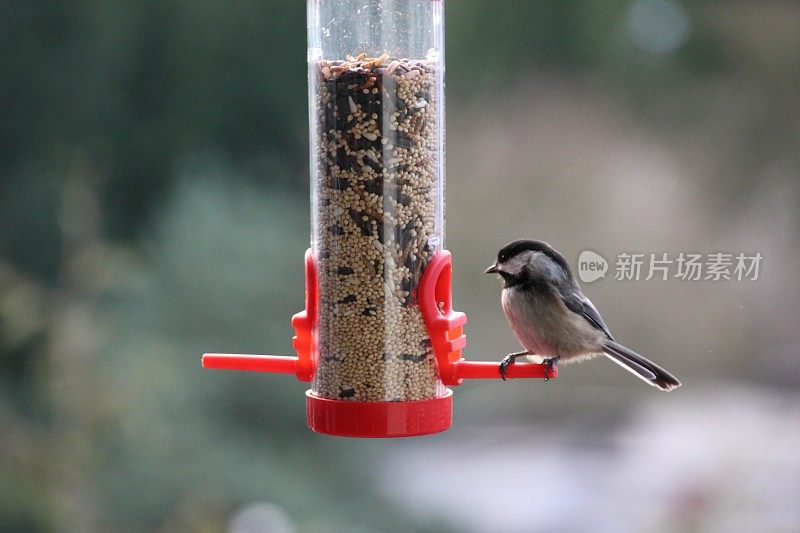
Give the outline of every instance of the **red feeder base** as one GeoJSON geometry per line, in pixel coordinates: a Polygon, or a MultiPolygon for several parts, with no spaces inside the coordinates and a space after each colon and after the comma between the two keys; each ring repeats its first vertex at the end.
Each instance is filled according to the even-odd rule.
{"type": "Polygon", "coordinates": [[[308,427],[316,432],[331,435],[348,437],[379,438],[418,436],[446,431],[452,424],[452,391],[447,389],[446,395],[440,398],[426,400],[399,402],[362,402],[326,399],[314,395],[311,390],[306,391],[308,427]]]}

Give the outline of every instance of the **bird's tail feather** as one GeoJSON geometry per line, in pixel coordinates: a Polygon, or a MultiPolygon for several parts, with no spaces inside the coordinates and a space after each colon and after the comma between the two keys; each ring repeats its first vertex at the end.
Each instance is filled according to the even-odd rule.
{"type": "Polygon", "coordinates": [[[604,352],[610,359],[649,384],[665,391],[670,391],[676,389],[681,385],[680,381],[667,371],[639,354],[614,341],[608,340],[604,343],[604,352]]]}

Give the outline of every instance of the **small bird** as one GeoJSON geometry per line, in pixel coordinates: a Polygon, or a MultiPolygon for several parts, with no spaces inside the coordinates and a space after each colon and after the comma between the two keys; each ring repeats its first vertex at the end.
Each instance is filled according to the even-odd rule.
{"type": "Polygon", "coordinates": [[[509,365],[522,356],[543,358],[550,372],[559,361],[579,361],[602,354],[651,385],[665,391],[673,390],[682,385],[672,374],[639,354],[616,342],[595,306],[582,292],[564,256],[545,242],[534,240],[516,240],[499,251],[496,262],[487,269],[485,273],[497,273],[503,278],[502,307],[513,331],[525,351],[508,354],[500,364],[500,373],[504,380],[509,365]]]}

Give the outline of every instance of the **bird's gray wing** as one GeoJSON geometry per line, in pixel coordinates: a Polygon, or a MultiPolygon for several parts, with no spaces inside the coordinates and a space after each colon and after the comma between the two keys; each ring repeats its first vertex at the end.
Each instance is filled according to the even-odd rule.
{"type": "Polygon", "coordinates": [[[614,339],[608,327],[601,316],[599,312],[590,300],[578,290],[570,287],[559,287],[559,291],[562,301],[568,309],[580,315],[584,318],[595,328],[605,333],[608,338],[613,341],[614,339]]]}

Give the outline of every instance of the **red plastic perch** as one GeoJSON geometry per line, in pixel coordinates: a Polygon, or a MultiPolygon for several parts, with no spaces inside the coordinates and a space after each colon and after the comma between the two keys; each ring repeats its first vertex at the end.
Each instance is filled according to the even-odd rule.
{"type": "MultiPolygon", "coordinates": [[[[208,353],[202,356],[202,367],[208,369],[248,371],[293,374],[297,372],[298,358],[293,356],[208,353]]],[[[455,377],[459,379],[496,379],[500,377],[499,370],[499,362],[481,361],[467,361],[463,359],[453,364],[455,377]]],[[[542,364],[514,363],[507,368],[506,378],[543,378],[546,366],[542,364]]],[[[554,379],[557,375],[557,367],[551,370],[549,377],[554,379]]]]}
{"type": "MultiPolygon", "coordinates": [[[[492,378],[492,379],[500,377],[499,368],[499,362],[475,361],[469,361],[461,360],[455,364],[455,373],[458,378],[473,379],[492,378]]],[[[513,363],[507,367],[506,378],[544,378],[547,365],[543,364],[519,363],[513,363]]],[[[548,378],[554,378],[558,376],[557,367],[553,367],[548,373],[548,378]]]]}
{"type": "Polygon", "coordinates": [[[218,353],[208,353],[203,355],[202,360],[202,367],[208,369],[233,370],[277,373],[292,374],[296,372],[298,358],[294,356],[284,356],[218,353]]]}

